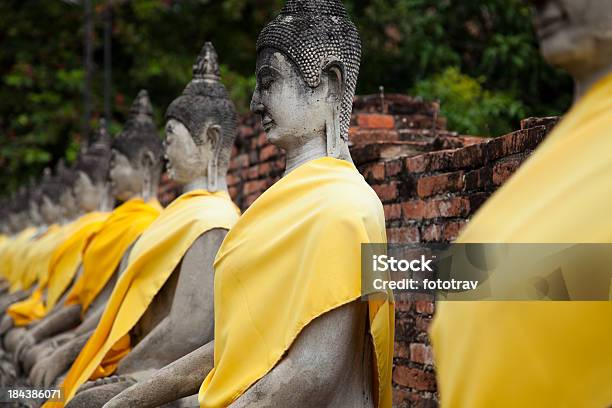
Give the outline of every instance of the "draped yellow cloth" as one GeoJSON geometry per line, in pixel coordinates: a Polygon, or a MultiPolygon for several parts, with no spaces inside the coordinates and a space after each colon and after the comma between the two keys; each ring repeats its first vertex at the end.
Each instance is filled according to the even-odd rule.
{"type": "MultiPolygon", "coordinates": [[[[226,407],[274,367],[307,324],[327,312],[361,298],[361,243],[386,243],[385,219],[381,202],[353,165],[345,161],[327,157],[310,161],[292,171],[260,196],[243,215],[226,237],[215,259],[215,322],[214,367],[202,384],[199,395],[200,407],[226,407]]],[[[370,309],[370,329],[375,352],[379,407],[391,407],[391,376],[393,348],[394,312],[392,298],[384,302],[372,303],[370,309]]]]}
{"type": "Polygon", "coordinates": [[[62,244],[67,235],[73,231],[74,223],[63,226],[55,225],[50,226],[46,232],[35,241],[31,243],[32,247],[28,254],[28,258],[21,260],[26,267],[22,272],[21,287],[25,288],[30,286],[35,281],[37,281],[37,287],[28,299],[12,304],[8,309],[7,314],[13,319],[15,326],[24,326],[45,316],[48,310],[44,307],[44,298],[43,294],[47,287],[50,261],[56,248],[62,244]]]}
{"type": "Polygon", "coordinates": [[[160,214],[162,208],[156,200],[146,203],[140,197],[126,202],[114,210],[99,229],[97,233],[91,236],[84,249],[82,260],[83,267],[82,272],[67,296],[66,304],[80,304],[84,313],[109,281],[115,272],[122,258],[129,247],[151,224],[160,214]]]}
{"type": "MultiPolygon", "coordinates": [[[[603,407],[612,405],[612,302],[439,302],[431,333],[437,367],[441,407],[603,407]]],[[[533,155],[478,213],[459,237],[460,242],[544,243],[612,243],[612,217],[610,213],[612,195],[612,74],[596,84],[571,110],[533,155]]],[[[585,270],[584,279],[589,280],[589,271],[585,270]]]]}
{"type": "Polygon", "coordinates": [[[182,195],[170,204],[144,233],[135,245],[129,257],[128,265],[116,284],[103,315],[96,329],[69,371],[62,385],[68,400],[72,398],[78,387],[90,378],[96,378],[112,374],[120,361],[130,350],[129,332],[144,314],[152,300],[165,283],[196,239],[207,231],[217,228],[230,229],[239,218],[240,211],[233,203],[226,192],[211,193],[204,190],[196,190],[182,195]]]}
{"type": "Polygon", "coordinates": [[[36,283],[40,286],[47,285],[49,264],[56,248],[61,244],[67,233],[71,232],[72,224],[62,226],[55,224],[50,226],[44,233],[31,242],[29,251],[22,253],[23,257],[20,263],[25,266],[20,273],[21,277],[20,282],[20,289],[28,289],[32,284],[36,283]]]}
{"type": "Polygon", "coordinates": [[[37,228],[33,227],[28,227],[16,235],[7,246],[3,252],[2,264],[3,276],[7,279],[11,286],[11,294],[17,290],[18,273],[14,271],[20,263],[14,259],[22,251],[27,248],[32,238],[37,233],[37,228]]]}
{"type": "Polygon", "coordinates": [[[91,212],[80,217],[76,222],[73,228],[74,232],[57,247],[52,256],[49,266],[49,277],[47,287],[45,307],[47,311],[51,310],[73,280],[82,261],[82,252],[91,237],[99,231],[105,220],[109,217],[109,213],[103,212],[91,212]]]}

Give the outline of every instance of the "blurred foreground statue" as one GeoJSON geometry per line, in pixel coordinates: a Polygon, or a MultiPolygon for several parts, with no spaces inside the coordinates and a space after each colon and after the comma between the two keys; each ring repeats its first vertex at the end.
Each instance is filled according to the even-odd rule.
{"type": "MultiPolygon", "coordinates": [[[[562,67],[572,74],[576,83],[575,104],[529,159],[477,214],[459,238],[459,242],[544,243],[612,243],[612,218],[610,214],[612,175],[612,9],[608,0],[579,1],[575,0],[535,1],[535,25],[544,57],[552,64],[562,67]]],[[[442,407],[555,407],[564,406],[603,407],[612,405],[612,351],[612,302],[499,302],[440,302],[431,330],[442,407]]],[[[582,270],[579,276],[564,276],[568,292],[572,293],[572,282],[590,285],[606,294],[611,290],[610,282],[596,283],[594,271],[582,270]]]]}
{"type": "MultiPolygon", "coordinates": [[[[166,208],[134,245],[127,265],[118,282],[96,329],[76,360],[63,383],[68,397],[72,397],[80,385],[89,379],[101,379],[84,385],[68,405],[72,407],[99,407],[134,383],[145,381],[156,371],[211,341],[214,333],[213,262],[223,239],[238,219],[240,212],[229,197],[225,179],[237,126],[235,109],[220,79],[217,55],[211,43],[206,43],[194,66],[192,80],[181,95],[167,108],[166,155],[169,161],[168,169],[171,177],[184,186],[184,193],[166,208]],[[116,371],[117,376],[107,377],[116,371]]],[[[177,399],[179,395],[171,394],[168,399],[177,399]]],[[[137,397],[144,400],[148,394],[141,394],[137,397]]]]}
{"type": "Polygon", "coordinates": [[[106,407],[156,406],[199,391],[200,407],[391,407],[391,377],[394,313],[391,300],[369,303],[361,301],[360,249],[362,243],[385,242],[385,221],[381,202],[351,162],[348,146],[348,129],[360,60],[360,43],[357,31],[340,0],[289,0],[277,18],[262,31],[257,46],[257,83],[252,102],[252,110],[260,115],[269,141],[287,151],[286,175],[255,201],[225,238],[215,261],[215,340],[159,371],[143,383],[132,386],[109,402],[106,407]]]}

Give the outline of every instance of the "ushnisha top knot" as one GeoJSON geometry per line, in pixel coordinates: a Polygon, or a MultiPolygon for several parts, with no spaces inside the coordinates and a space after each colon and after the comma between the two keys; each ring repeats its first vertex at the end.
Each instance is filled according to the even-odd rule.
{"type": "Polygon", "coordinates": [[[262,30],[257,42],[257,52],[269,47],[280,51],[296,64],[305,82],[313,89],[319,85],[323,69],[333,61],[341,62],[344,68],[344,82],[345,88],[340,115],[341,135],[347,141],[348,131],[359,70],[361,55],[361,43],[359,34],[340,0],[288,0],[285,6],[277,17],[262,30]]]}
{"type": "Polygon", "coordinates": [[[142,149],[147,148],[152,152],[157,162],[161,164],[163,153],[163,146],[153,119],[153,109],[146,90],[141,90],[135,99],[130,109],[130,115],[123,129],[113,141],[112,148],[129,158],[130,160],[137,159],[139,154],[142,149]]]}
{"type": "Polygon", "coordinates": [[[75,171],[82,171],[89,177],[91,181],[97,184],[104,183],[107,179],[110,165],[112,138],[107,132],[104,119],[101,119],[93,141],[91,145],[86,151],[79,154],[75,167],[75,171]]]}
{"type": "Polygon", "coordinates": [[[206,80],[219,81],[221,77],[217,54],[215,49],[211,42],[206,42],[203,47],[193,67],[193,80],[206,80]]]}
{"type": "Polygon", "coordinates": [[[224,85],[221,80],[218,57],[212,42],[206,42],[197,58],[193,68],[193,78],[180,96],[171,103],[166,112],[166,120],[175,119],[184,125],[190,133],[196,145],[201,145],[203,141],[203,133],[209,123],[213,122],[222,127],[222,141],[221,161],[229,161],[229,152],[224,151],[233,146],[237,128],[237,120],[235,108],[224,85]]]}

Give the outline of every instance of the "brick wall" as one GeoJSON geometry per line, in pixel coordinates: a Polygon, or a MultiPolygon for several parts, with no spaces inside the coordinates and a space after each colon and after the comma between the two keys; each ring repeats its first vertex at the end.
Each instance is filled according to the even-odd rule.
{"type": "MultiPolygon", "coordinates": [[[[404,242],[419,243],[452,241],[478,208],[522,163],[556,123],[556,118],[527,119],[521,123],[521,129],[508,135],[490,139],[459,135],[446,129],[446,120],[440,115],[439,104],[401,95],[373,95],[355,98],[350,134],[351,153],[356,165],[383,202],[389,242],[404,242]]],[[[401,298],[396,305],[396,330],[393,381],[395,407],[437,407],[438,401],[432,351],[426,334],[435,309],[434,300],[422,297],[414,300],[401,298]]],[[[264,191],[282,176],[285,166],[284,154],[267,142],[258,118],[246,114],[242,118],[227,178],[230,194],[234,201],[243,211],[264,191]]],[[[160,192],[162,204],[171,201],[179,192],[177,187],[164,178],[160,192]]]]}

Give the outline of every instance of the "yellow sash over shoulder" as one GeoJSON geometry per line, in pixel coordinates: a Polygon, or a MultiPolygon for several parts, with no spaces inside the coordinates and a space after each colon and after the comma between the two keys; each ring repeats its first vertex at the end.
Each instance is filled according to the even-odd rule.
{"type": "MultiPolygon", "coordinates": [[[[215,322],[214,367],[202,384],[199,395],[200,407],[226,407],[274,367],[308,323],[327,312],[361,298],[361,243],[386,243],[385,219],[381,202],[353,165],[345,161],[331,158],[320,158],[300,166],[263,193],[243,215],[224,240],[215,261],[215,322]]],[[[391,407],[391,376],[393,349],[394,314],[392,298],[385,302],[370,305],[370,325],[376,360],[379,407],[391,407]]]]}
{"type": "Polygon", "coordinates": [[[49,266],[49,277],[47,286],[46,303],[46,310],[50,311],[68,287],[74,278],[81,263],[83,249],[93,234],[97,233],[110,213],[98,212],[91,212],[80,217],[75,224],[73,230],[75,231],[53,252],[49,266]]]}
{"type": "Polygon", "coordinates": [[[62,385],[68,400],[72,398],[78,387],[91,377],[95,378],[112,374],[121,358],[129,352],[129,333],[146,311],[150,303],[180,262],[185,254],[199,236],[207,231],[217,228],[230,229],[239,218],[240,212],[225,192],[210,193],[203,190],[196,190],[185,194],[178,198],[162,212],[160,216],[141,237],[135,245],[129,257],[128,266],[117,282],[100,322],[69,371],[62,385]]]}
{"type": "MultiPolygon", "coordinates": [[[[612,397],[612,302],[440,302],[431,330],[442,407],[579,407],[591,408],[611,406],[612,397]]],[[[478,213],[458,239],[462,242],[543,243],[612,243],[612,74],[595,85],[567,115],[530,158],[478,213]]],[[[583,282],[588,282],[590,271],[584,270],[583,282]]]]}
{"type": "Polygon", "coordinates": [[[66,304],[80,304],[84,313],[102,290],[116,271],[122,258],[129,247],[151,224],[159,215],[163,209],[157,201],[145,203],[141,198],[129,200],[115,209],[100,228],[96,234],[92,235],[84,249],[82,262],[83,266],[81,275],[74,284],[67,297],[66,304]]]}

